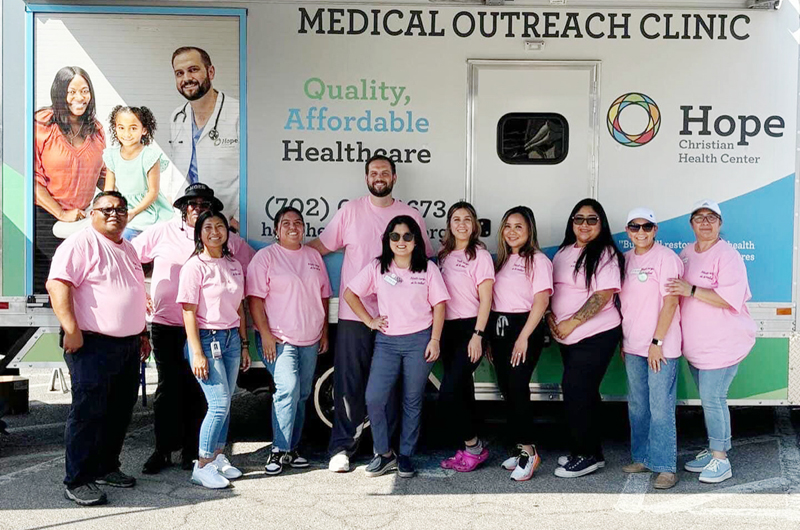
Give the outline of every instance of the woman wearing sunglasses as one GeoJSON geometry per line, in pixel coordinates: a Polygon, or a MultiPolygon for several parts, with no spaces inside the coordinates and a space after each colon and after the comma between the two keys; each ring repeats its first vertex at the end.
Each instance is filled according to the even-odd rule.
{"type": "Polygon", "coordinates": [[[445,302],[450,299],[439,269],[428,262],[425,252],[425,242],[418,224],[411,216],[401,215],[391,219],[382,237],[382,253],[374,262],[366,266],[348,285],[343,298],[365,325],[377,332],[366,392],[366,403],[372,430],[375,456],[366,469],[366,476],[375,477],[397,468],[400,477],[414,477],[415,471],[411,458],[414,453],[419,435],[423,395],[428,376],[440,353],[440,342],[445,316],[445,302]],[[392,390],[402,377],[402,423],[398,456],[392,451],[386,411],[392,390]],[[374,316],[367,311],[361,299],[372,294],[377,296],[379,314],[374,316]]]}
{"type": "Polygon", "coordinates": [[[441,350],[444,372],[439,392],[447,432],[455,443],[464,443],[464,449],[457,450],[455,455],[442,461],[440,467],[461,472],[471,472],[488,459],[489,453],[478,436],[473,419],[475,404],[473,373],[481,362],[484,346],[484,336],[492,304],[492,289],[495,275],[492,257],[479,238],[480,228],[476,211],[471,204],[462,201],[452,205],[447,214],[447,226],[444,240],[438,256],[440,269],[451,300],[447,303],[441,350]]]}
{"type": "Polygon", "coordinates": [[[631,430],[631,453],[633,462],[623,467],[626,473],[658,472],[654,487],[658,489],[669,489],[677,483],[676,467],[677,447],[675,415],[678,360],[681,354],[681,341],[679,296],[668,294],[667,287],[669,280],[683,275],[683,264],[676,253],[655,241],[658,229],[654,212],[646,208],[636,208],[627,215],[626,232],[634,247],[625,254],[625,279],[620,294],[623,323],[623,351],[628,383],[628,406],[631,430]]]}
{"type": "Polygon", "coordinates": [[[501,464],[504,469],[511,471],[511,480],[523,481],[531,479],[541,462],[533,441],[534,436],[530,406],[530,380],[543,348],[544,338],[543,316],[553,291],[551,262],[539,248],[536,224],[532,210],[524,206],[517,206],[507,211],[502,219],[498,236],[498,253],[495,268],[495,280],[489,329],[491,333],[491,353],[499,387],[506,403],[507,429],[509,439],[518,444],[516,453],[501,464]]]}
{"type": "Polygon", "coordinates": [[[614,243],[605,211],[598,201],[588,198],[579,202],[572,210],[565,232],[565,236],[553,261],[554,273],[554,292],[547,320],[553,335],[560,344],[564,368],[562,389],[570,435],[570,456],[560,456],[555,474],[560,477],[571,478],[590,474],[605,465],[601,444],[600,421],[600,385],[621,338],[621,317],[615,298],[621,287],[625,259],[614,243]]]}
{"type": "Polygon", "coordinates": [[[699,390],[710,446],[684,465],[687,471],[698,473],[700,482],[718,483],[732,477],[732,469],[726,453],[731,447],[731,426],[727,400],[728,390],[737,372],[739,363],[747,356],[755,342],[756,326],[749,313],[746,303],[751,297],[746,269],[741,255],[728,243],[719,238],[722,219],[721,210],[718,204],[709,200],[703,200],[695,204],[689,219],[697,241],[685,247],[680,256],[685,264],[683,278],[673,278],[667,287],[669,294],[681,296],[681,321],[684,355],[689,363],[690,370],[699,390]]]}

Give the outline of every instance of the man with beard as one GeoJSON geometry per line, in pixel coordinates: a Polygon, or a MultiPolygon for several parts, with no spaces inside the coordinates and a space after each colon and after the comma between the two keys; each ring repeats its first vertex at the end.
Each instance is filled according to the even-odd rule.
{"type": "Polygon", "coordinates": [[[170,124],[171,129],[170,154],[174,169],[178,173],[171,191],[175,192],[199,181],[207,184],[216,191],[216,196],[223,202],[223,213],[230,219],[232,228],[238,229],[239,205],[239,169],[240,165],[239,128],[239,100],[213,88],[212,83],[215,76],[215,69],[207,52],[197,47],[188,46],[179,48],[172,54],[172,63],[177,89],[187,101],[172,113],[170,124]]]}
{"type": "MultiPolygon", "coordinates": [[[[425,237],[427,255],[432,257],[433,253],[423,218],[417,210],[393,198],[392,191],[397,179],[395,163],[387,156],[375,155],[365,163],[366,182],[370,195],[345,203],[334,216],[320,236],[308,244],[324,255],[345,248],[341,273],[340,294],[358,273],[381,253],[381,237],[391,219],[399,215],[410,215],[417,221],[425,237]]],[[[350,470],[350,458],[356,451],[362,424],[366,416],[365,393],[371,362],[375,335],[345,303],[340,303],[334,357],[334,418],[329,450],[331,457],[329,469],[334,472],[345,472],[350,470]]],[[[378,315],[377,297],[361,298],[367,310],[373,317],[378,315]]],[[[394,398],[391,403],[398,404],[394,398]]],[[[397,416],[395,411],[390,416],[397,416]]]]}
{"type": "Polygon", "coordinates": [[[139,362],[149,356],[150,344],[145,325],[146,299],[143,270],[132,244],[121,237],[128,218],[127,201],[118,191],[105,191],[97,195],[92,204],[91,225],[67,238],[55,251],[46,285],[55,314],[61,324],[64,358],[70,372],[72,384],[72,400],[65,430],[66,462],[65,497],[83,506],[102,504],[108,500],[97,484],[128,489],[136,484],[136,479],[120,471],[120,454],[136,400],[139,378],[139,362]]]}

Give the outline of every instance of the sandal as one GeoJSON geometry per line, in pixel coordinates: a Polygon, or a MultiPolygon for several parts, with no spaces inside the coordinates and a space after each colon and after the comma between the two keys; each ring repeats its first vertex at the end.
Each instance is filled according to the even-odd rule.
{"type": "Polygon", "coordinates": [[[476,469],[477,467],[488,459],[489,453],[485,447],[479,455],[474,455],[466,451],[462,451],[462,458],[460,462],[454,463],[453,469],[459,472],[470,472],[476,469]]]}
{"type": "Polygon", "coordinates": [[[457,450],[454,456],[443,460],[440,463],[440,467],[444,469],[455,469],[455,465],[463,463],[463,456],[466,452],[462,450],[457,450]]]}

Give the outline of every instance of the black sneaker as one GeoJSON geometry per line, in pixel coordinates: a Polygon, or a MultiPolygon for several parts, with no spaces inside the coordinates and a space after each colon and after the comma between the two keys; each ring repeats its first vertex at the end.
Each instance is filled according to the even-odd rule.
{"type": "Polygon", "coordinates": [[[136,479],[118,470],[116,470],[96,480],[97,484],[120,488],[132,488],[136,483],[136,479]]]}
{"type": "Polygon", "coordinates": [[[165,454],[158,451],[155,451],[148,459],[143,466],[142,471],[143,474],[157,474],[162,470],[172,465],[170,453],[165,454]]]}
{"type": "Polygon", "coordinates": [[[283,472],[283,465],[285,461],[287,453],[285,452],[275,450],[270,452],[269,458],[265,466],[265,470],[266,474],[271,475],[277,475],[283,472]]]}
{"type": "Polygon", "coordinates": [[[305,458],[299,455],[298,450],[286,452],[282,463],[290,465],[293,468],[306,468],[310,465],[309,461],[305,458]]]}
{"type": "Polygon", "coordinates": [[[69,500],[73,501],[77,504],[83,506],[90,506],[106,504],[107,502],[107,495],[98,487],[96,483],[94,482],[72,488],[66,487],[64,493],[64,497],[69,500]]]}
{"type": "Polygon", "coordinates": [[[376,477],[384,474],[397,468],[397,458],[393,452],[390,457],[385,457],[377,453],[366,468],[365,473],[367,477],[376,477]]]}
{"type": "Polygon", "coordinates": [[[600,467],[595,457],[572,456],[563,467],[556,468],[555,473],[556,476],[564,478],[572,478],[584,476],[592,473],[598,470],[600,467]]]}
{"type": "Polygon", "coordinates": [[[397,463],[398,475],[403,478],[410,478],[415,476],[416,472],[410,457],[403,455],[399,455],[397,458],[397,463]]]}

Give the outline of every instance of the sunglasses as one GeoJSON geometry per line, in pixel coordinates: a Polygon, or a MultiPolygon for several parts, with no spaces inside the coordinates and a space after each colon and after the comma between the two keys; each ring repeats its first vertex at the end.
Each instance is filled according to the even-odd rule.
{"type": "Polygon", "coordinates": [[[401,234],[392,231],[389,235],[389,239],[394,242],[399,242],[402,236],[403,241],[407,242],[411,242],[415,239],[413,233],[407,232],[401,235],[401,234]]]}
{"type": "Polygon", "coordinates": [[[627,228],[632,232],[637,232],[641,229],[648,233],[654,229],[655,223],[649,222],[642,224],[632,222],[627,224],[627,228]]]}
{"type": "Polygon", "coordinates": [[[599,217],[595,216],[584,217],[582,216],[575,216],[571,219],[574,225],[581,225],[585,223],[590,226],[596,225],[599,221],[599,217]]]}
{"type": "Polygon", "coordinates": [[[94,211],[98,211],[102,213],[106,217],[110,217],[113,213],[120,217],[127,215],[128,211],[128,207],[121,207],[117,208],[109,207],[103,208],[94,208],[94,211]]]}
{"type": "Polygon", "coordinates": [[[691,222],[695,224],[702,224],[703,222],[707,222],[710,224],[715,224],[720,220],[720,216],[716,214],[708,214],[704,215],[700,214],[699,215],[695,215],[691,217],[691,222]]]}
{"type": "Polygon", "coordinates": [[[189,201],[186,205],[195,209],[210,209],[212,205],[212,203],[208,201],[189,201]]]}

